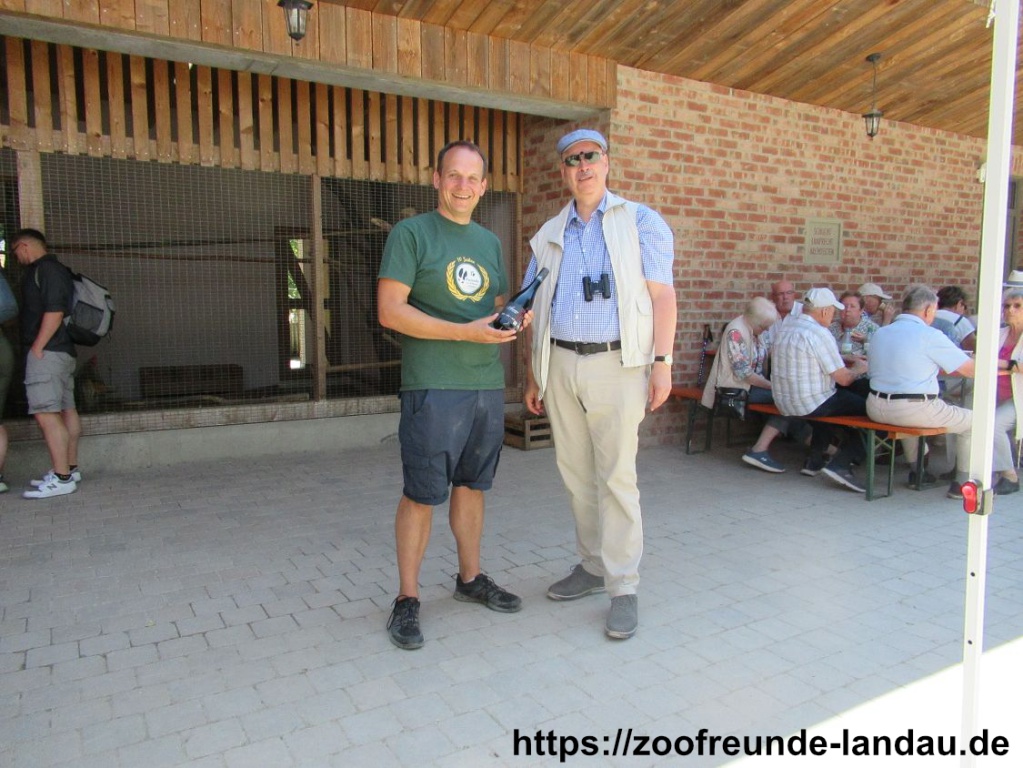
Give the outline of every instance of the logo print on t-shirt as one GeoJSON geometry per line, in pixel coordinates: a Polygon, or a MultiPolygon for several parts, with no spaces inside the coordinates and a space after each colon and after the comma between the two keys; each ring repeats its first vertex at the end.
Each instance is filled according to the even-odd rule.
{"type": "Polygon", "coordinates": [[[489,273],[469,257],[459,257],[448,265],[446,274],[449,291],[454,297],[460,300],[480,301],[486,294],[490,283],[489,273]]]}

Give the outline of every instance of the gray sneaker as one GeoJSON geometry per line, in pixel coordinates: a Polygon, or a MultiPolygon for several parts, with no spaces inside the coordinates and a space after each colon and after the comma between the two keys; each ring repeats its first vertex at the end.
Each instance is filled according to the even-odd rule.
{"type": "Polygon", "coordinates": [[[409,650],[420,649],[424,644],[424,638],[420,629],[419,616],[420,601],[414,597],[399,597],[394,600],[392,611],[386,626],[391,642],[396,646],[402,649],[409,650]]]}
{"type": "Polygon", "coordinates": [[[608,637],[615,639],[628,639],[634,635],[638,626],[638,597],[634,594],[619,595],[612,598],[610,610],[607,617],[605,630],[608,637]]]}
{"type": "Polygon", "coordinates": [[[831,479],[849,489],[859,493],[865,493],[866,490],[855,477],[850,468],[835,468],[831,466],[827,466],[821,471],[831,479]]]}
{"type": "Polygon", "coordinates": [[[587,572],[580,563],[574,567],[570,575],[552,585],[547,592],[547,598],[560,601],[576,599],[601,592],[605,590],[603,577],[593,575],[587,572]]]}
{"type": "Polygon", "coordinates": [[[748,451],[742,457],[742,461],[750,465],[771,473],[785,473],[785,467],[771,457],[767,451],[758,452],[748,451]]]}

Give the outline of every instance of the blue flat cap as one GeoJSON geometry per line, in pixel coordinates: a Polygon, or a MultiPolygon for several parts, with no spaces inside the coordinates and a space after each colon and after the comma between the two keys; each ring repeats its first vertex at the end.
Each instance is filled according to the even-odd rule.
{"type": "Polygon", "coordinates": [[[557,154],[561,154],[573,145],[580,142],[589,141],[597,144],[603,151],[607,152],[607,142],[603,135],[599,132],[591,129],[577,129],[562,137],[557,144],[557,154]]]}

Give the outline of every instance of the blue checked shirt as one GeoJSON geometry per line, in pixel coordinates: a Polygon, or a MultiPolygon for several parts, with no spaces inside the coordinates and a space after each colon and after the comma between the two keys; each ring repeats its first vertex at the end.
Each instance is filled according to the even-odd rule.
{"type": "MultiPolygon", "coordinates": [[[[617,308],[617,290],[609,253],[604,240],[602,225],[607,199],[607,195],[586,224],[577,215],[573,200],[564,235],[564,248],[558,281],[552,305],[551,324],[551,338],[590,343],[620,340],[620,329],[617,308]],[[611,297],[607,299],[598,291],[601,273],[609,276],[611,297]],[[591,302],[585,302],[583,279],[586,275],[592,280],[594,294],[591,302]]],[[[672,286],[674,282],[672,268],[674,257],[672,232],[661,216],[646,206],[638,205],[636,222],[638,231],[644,276],[647,280],[672,286]]],[[[535,255],[531,260],[522,284],[527,286],[534,278],[537,269],[535,255]]]]}
{"type": "Polygon", "coordinates": [[[874,334],[868,353],[872,390],[890,394],[939,394],[938,376],[942,371],[949,372],[955,371],[969,359],[968,355],[960,349],[942,332],[928,325],[918,316],[906,312],[897,316],[890,325],[882,327],[874,334]]]}

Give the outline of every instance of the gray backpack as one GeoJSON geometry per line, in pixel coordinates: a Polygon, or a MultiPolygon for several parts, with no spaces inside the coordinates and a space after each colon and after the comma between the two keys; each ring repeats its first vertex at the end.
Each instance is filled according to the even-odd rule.
{"type": "Polygon", "coordinates": [[[110,332],[115,314],[115,306],[111,295],[106,288],[80,273],[72,273],[73,287],[73,297],[70,311],[65,317],[64,321],[72,339],[76,344],[84,346],[94,346],[110,332]]]}

